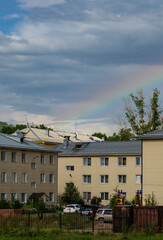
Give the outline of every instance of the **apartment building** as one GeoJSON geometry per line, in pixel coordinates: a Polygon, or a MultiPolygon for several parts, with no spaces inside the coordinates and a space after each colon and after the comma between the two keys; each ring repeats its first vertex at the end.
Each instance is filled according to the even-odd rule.
{"type": "Polygon", "coordinates": [[[70,132],[65,132],[53,130],[45,129],[41,129],[30,127],[29,127],[20,131],[20,130],[12,134],[13,136],[17,136],[20,133],[24,134],[24,138],[29,141],[34,142],[38,144],[43,145],[47,147],[51,147],[62,143],[66,140],[64,139],[69,139],[70,142],[98,142],[103,140],[95,136],[91,136],[82,134],[78,134],[70,132]]]}
{"type": "Polygon", "coordinates": [[[30,195],[34,193],[44,193],[47,197],[43,199],[49,204],[53,204],[57,202],[57,187],[58,169],[58,165],[57,152],[49,148],[24,140],[23,134],[19,137],[4,134],[0,134],[0,198],[12,201],[19,199],[22,203],[26,203],[30,195]]]}
{"type": "Polygon", "coordinates": [[[97,142],[73,143],[68,141],[63,144],[54,147],[55,150],[60,151],[58,158],[58,195],[60,196],[63,194],[65,186],[70,182],[74,182],[74,184],[78,187],[79,191],[85,202],[90,202],[90,199],[94,196],[101,197],[103,204],[108,204],[110,195],[113,194],[114,190],[116,187],[125,194],[127,199],[129,200],[133,199],[137,190],[141,190],[141,141],[117,142],[97,142]]]}
{"type": "Polygon", "coordinates": [[[137,137],[142,140],[142,173],[143,177],[142,186],[142,194],[143,200],[148,194],[152,194],[152,191],[155,195],[159,205],[163,205],[163,130],[157,130],[159,131],[154,131],[137,137]]]}

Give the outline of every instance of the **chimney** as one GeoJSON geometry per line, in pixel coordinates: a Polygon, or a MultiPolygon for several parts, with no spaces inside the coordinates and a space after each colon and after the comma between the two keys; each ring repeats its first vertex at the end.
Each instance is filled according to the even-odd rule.
{"type": "Polygon", "coordinates": [[[25,133],[20,131],[21,130],[17,130],[17,137],[21,138],[20,139],[20,142],[23,143],[24,141],[24,137],[25,133]]]}
{"type": "Polygon", "coordinates": [[[66,147],[67,149],[68,145],[69,142],[67,138],[65,138],[63,142],[64,146],[65,149],[66,147]]]}
{"type": "Polygon", "coordinates": [[[46,135],[49,136],[49,129],[44,130],[46,131],[46,135]]]}

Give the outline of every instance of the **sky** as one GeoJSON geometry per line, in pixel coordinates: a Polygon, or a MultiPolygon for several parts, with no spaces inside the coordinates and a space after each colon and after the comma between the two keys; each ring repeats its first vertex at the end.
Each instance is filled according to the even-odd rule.
{"type": "Polygon", "coordinates": [[[31,124],[44,124],[58,130],[71,131],[76,131],[80,133],[89,134],[96,132],[101,132],[109,135],[120,129],[115,120],[124,114],[124,101],[131,93],[136,93],[137,89],[142,88],[147,100],[151,95],[155,87],[160,91],[160,102],[162,102],[163,94],[163,0],[157,0],[136,1],[128,0],[32,0],[0,0],[0,83],[1,121],[16,124],[26,123],[26,119],[31,124]]]}

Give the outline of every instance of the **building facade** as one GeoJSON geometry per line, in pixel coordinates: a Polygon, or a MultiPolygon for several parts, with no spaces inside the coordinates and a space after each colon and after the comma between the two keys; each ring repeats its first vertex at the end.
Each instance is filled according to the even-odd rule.
{"type": "Polygon", "coordinates": [[[142,173],[143,177],[142,182],[142,191],[143,203],[148,194],[152,195],[152,191],[155,195],[156,199],[158,203],[158,205],[163,205],[163,130],[157,130],[159,131],[154,131],[137,137],[142,140],[142,173]]]}
{"type": "Polygon", "coordinates": [[[16,137],[3,134],[0,134],[0,198],[12,201],[19,199],[22,203],[26,203],[29,197],[33,193],[45,193],[48,197],[44,199],[48,204],[53,204],[57,202],[57,193],[58,165],[57,152],[49,148],[44,147],[24,140],[23,137],[21,138],[16,137]]]}
{"type": "Polygon", "coordinates": [[[75,186],[78,187],[79,191],[85,202],[89,202],[94,195],[101,198],[103,204],[108,204],[109,202],[110,195],[114,193],[114,190],[117,186],[117,189],[123,192],[128,200],[132,200],[135,195],[137,190],[141,190],[141,145],[140,141],[132,141],[130,142],[109,142],[87,143],[67,143],[67,145],[63,144],[54,148],[62,152],[58,156],[58,195],[60,196],[63,194],[65,186],[70,182],[74,182],[75,186]]]}

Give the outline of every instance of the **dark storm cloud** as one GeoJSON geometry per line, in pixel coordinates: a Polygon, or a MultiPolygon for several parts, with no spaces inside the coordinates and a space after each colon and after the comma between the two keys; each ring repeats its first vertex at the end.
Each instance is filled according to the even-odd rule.
{"type": "Polygon", "coordinates": [[[73,104],[92,99],[96,99],[95,93],[98,88],[101,95],[106,86],[113,87],[113,84],[117,85],[124,80],[127,74],[132,68],[135,72],[139,66],[162,64],[163,60],[163,4],[162,0],[133,1],[129,0],[67,0],[49,0],[45,1],[41,0],[18,0],[20,10],[23,6],[23,14],[26,14],[22,21],[13,26],[14,31],[7,34],[0,32],[0,59],[1,63],[0,70],[1,75],[0,82],[1,86],[6,89],[7,94],[1,93],[2,102],[15,107],[18,110],[23,110],[32,113],[50,114],[52,108],[57,109],[55,113],[59,116],[62,110],[62,106],[69,104],[69,108],[63,108],[68,112],[73,111],[73,104]],[[121,70],[124,65],[125,69],[121,70]]]}

